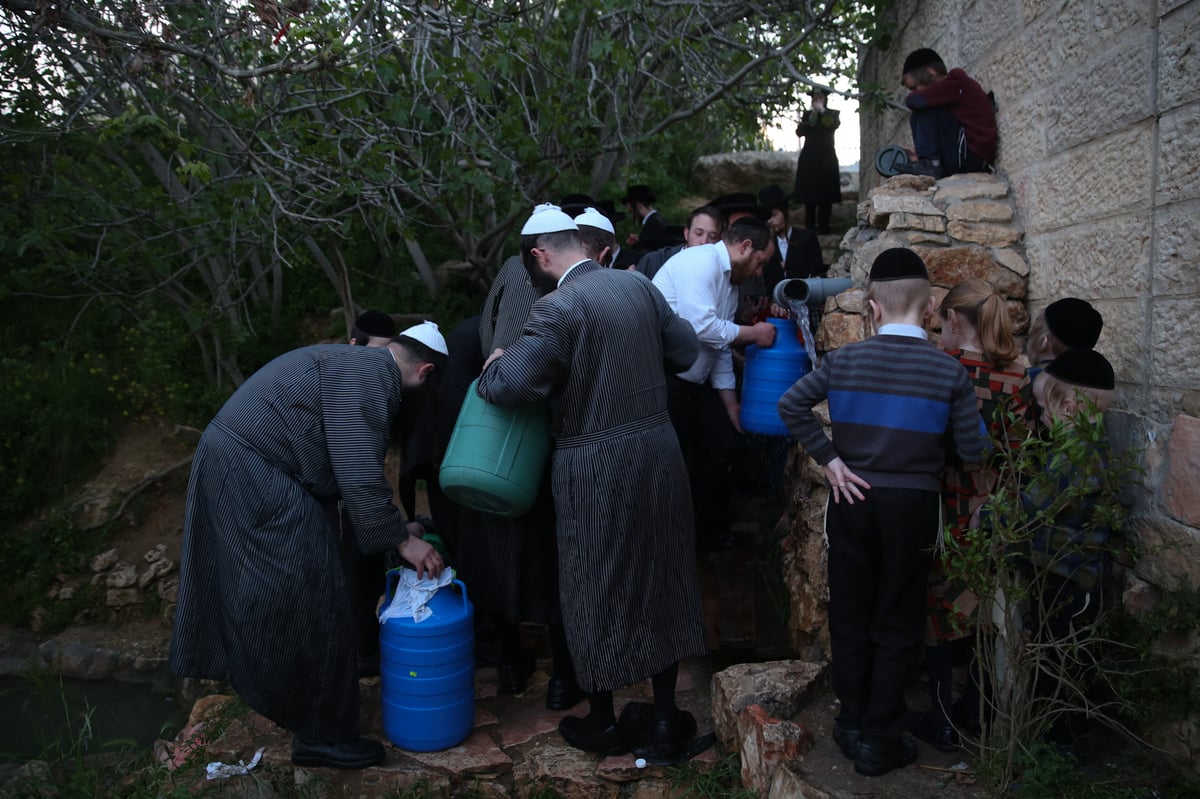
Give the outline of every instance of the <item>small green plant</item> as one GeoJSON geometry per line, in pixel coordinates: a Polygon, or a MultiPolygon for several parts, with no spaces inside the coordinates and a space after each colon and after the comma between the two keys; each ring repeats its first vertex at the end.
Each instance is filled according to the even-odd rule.
{"type": "Polygon", "coordinates": [[[756,791],[742,786],[740,760],[737,754],[731,753],[722,758],[709,768],[690,762],[675,765],[668,768],[668,778],[672,785],[681,795],[691,797],[704,797],[708,799],[754,799],[757,795],[756,791]]]}

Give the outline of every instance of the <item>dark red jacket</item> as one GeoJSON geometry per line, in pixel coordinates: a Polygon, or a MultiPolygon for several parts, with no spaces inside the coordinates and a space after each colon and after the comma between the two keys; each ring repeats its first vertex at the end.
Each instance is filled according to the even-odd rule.
{"type": "Polygon", "coordinates": [[[910,93],[905,100],[906,105],[913,110],[936,107],[947,107],[964,129],[967,145],[973,154],[989,163],[994,163],[997,138],[997,128],[992,102],[978,82],[971,78],[959,67],[949,71],[945,78],[910,93]]]}

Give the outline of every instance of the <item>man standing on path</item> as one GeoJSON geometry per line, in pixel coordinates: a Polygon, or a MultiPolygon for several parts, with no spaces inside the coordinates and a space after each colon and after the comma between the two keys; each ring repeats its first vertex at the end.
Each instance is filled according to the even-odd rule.
{"type": "Polygon", "coordinates": [[[743,326],[734,322],[739,300],[738,287],[745,281],[759,276],[774,250],[774,237],[765,222],[751,215],[733,221],[719,243],[687,248],[669,260],[656,275],[653,282],[676,313],[690,323],[700,342],[700,354],[691,368],[667,378],[670,416],[687,461],[699,544],[708,547],[725,548],[732,543],[728,538],[731,464],[741,428],[731,345],[752,343],[769,348],[774,342],[775,326],[765,321],[743,326]]]}
{"type": "Polygon", "coordinates": [[[566,742],[579,749],[614,755],[632,749],[649,757],[674,758],[684,751],[696,728],[694,717],[676,707],[674,697],[679,660],[706,652],[688,492],[680,450],[668,417],[665,371],[685,369],[697,355],[697,343],[689,325],[672,313],[659,292],[641,274],[604,268],[586,257],[575,221],[553,205],[540,205],[522,229],[521,256],[533,283],[548,292],[534,303],[522,336],[490,356],[477,385],[482,398],[506,407],[551,400],[554,420],[551,477],[556,519],[563,623],[579,686],[589,694],[589,715],[563,717],[559,729],[566,742]],[[623,720],[620,731],[614,714],[612,691],[652,677],[655,704],[623,720]]]}

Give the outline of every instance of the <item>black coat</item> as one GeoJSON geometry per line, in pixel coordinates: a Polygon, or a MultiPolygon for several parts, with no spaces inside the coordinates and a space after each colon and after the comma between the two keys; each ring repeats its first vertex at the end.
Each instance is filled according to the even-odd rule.
{"type": "Polygon", "coordinates": [[[763,276],[768,296],[772,293],[776,284],[784,278],[800,278],[821,277],[826,274],[828,267],[823,263],[822,252],[819,240],[815,231],[793,227],[789,236],[786,265],[781,258],[778,247],[774,249],[771,258],[763,268],[763,276]]]}
{"type": "Polygon", "coordinates": [[[797,135],[805,140],[799,156],[793,196],[794,201],[803,205],[841,202],[840,173],[834,141],[834,132],[840,124],[839,112],[828,109],[820,113],[811,109],[806,111],[797,130],[797,135]]]}

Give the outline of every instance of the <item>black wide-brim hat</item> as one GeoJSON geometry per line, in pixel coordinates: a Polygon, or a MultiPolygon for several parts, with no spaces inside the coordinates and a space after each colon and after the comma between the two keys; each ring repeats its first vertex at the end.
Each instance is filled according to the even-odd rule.
{"type": "Polygon", "coordinates": [[[581,193],[574,193],[563,196],[559,202],[559,206],[564,212],[573,217],[580,215],[589,207],[597,207],[597,201],[589,195],[581,193]]]}
{"type": "Polygon", "coordinates": [[[1045,366],[1045,372],[1063,382],[1078,386],[1110,390],[1115,389],[1115,377],[1113,368],[1106,358],[1093,349],[1069,349],[1045,366]]]}
{"type": "Polygon", "coordinates": [[[778,185],[772,184],[760,190],[758,194],[758,202],[763,206],[769,209],[780,209],[786,214],[789,210],[789,204],[790,196],[783,191],[778,185]]]}
{"type": "Polygon", "coordinates": [[[624,203],[638,202],[649,205],[654,203],[656,199],[654,192],[648,185],[642,184],[636,184],[628,187],[624,195],[619,202],[624,203]]]}
{"type": "Polygon", "coordinates": [[[708,203],[708,205],[716,208],[724,213],[727,217],[734,213],[747,212],[764,221],[770,218],[770,211],[758,202],[754,194],[747,192],[739,192],[719,196],[708,203]]]}

